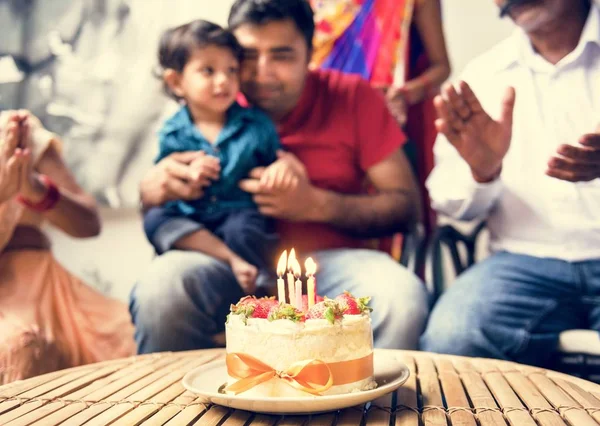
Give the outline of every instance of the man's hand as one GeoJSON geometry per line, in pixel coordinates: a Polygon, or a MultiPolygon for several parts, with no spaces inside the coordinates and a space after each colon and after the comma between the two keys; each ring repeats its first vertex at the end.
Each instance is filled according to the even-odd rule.
{"type": "Polygon", "coordinates": [[[292,160],[287,155],[277,160],[272,164],[265,168],[260,179],[261,188],[268,190],[276,190],[285,191],[294,189],[298,184],[299,179],[303,178],[302,176],[298,176],[298,172],[293,161],[298,161],[294,156],[292,160]]]}
{"type": "Polygon", "coordinates": [[[210,184],[210,179],[203,176],[198,170],[190,165],[195,161],[206,154],[200,151],[198,152],[186,152],[174,153],[163,159],[148,171],[146,175],[140,183],[140,195],[142,203],[145,208],[159,206],[169,201],[176,200],[190,200],[200,198],[204,193],[203,189],[210,184]]]}
{"type": "Polygon", "coordinates": [[[581,147],[569,145],[561,145],[556,152],[560,155],[551,158],[548,164],[547,175],[558,179],[570,182],[585,182],[593,180],[600,177],[600,126],[596,133],[584,135],[580,140],[581,147]]]}
{"type": "Polygon", "coordinates": [[[479,182],[487,182],[493,180],[499,175],[504,157],[509,149],[512,133],[513,114],[515,102],[515,88],[508,88],[502,102],[501,118],[497,121],[491,118],[483,109],[479,101],[467,83],[460,82],[459,87],[460,93],[451,85],[447,85],[442,91],[442,95],[435,98],[434,103],[439,117],[435,123],[437,130],[446,136],[449,141],[457,150],[470,167],[474,178],[479,182]]]}
{"type": "Polygon", "coordinates": [[[245,191],[253,194],[254,201],[258,204],[260,212],[265,215],[281,219],[285,219],[295,221],[305,221],[310,219],[312,201],[316,189],[310,182],[303,164],[291,153],[278,153],[279,161],[284,160],[286,164],[293,172],[296,178],[295,185],[287,189],[279,189],[262,184],[262,180],[265,175],[266,168],[262,167],[257,168],[251,171],[249,178],[240,182],[240,188],[245,191]]]}
{"type": "Polygon", "coordinates": [[[405,126],[407,119],[407,112],[408,108],[407,103],[406,94],[403,87],[397,86],[392,86],[390,87],[380,87],[384,94],[389,111],[401,127],[405,126]]]}

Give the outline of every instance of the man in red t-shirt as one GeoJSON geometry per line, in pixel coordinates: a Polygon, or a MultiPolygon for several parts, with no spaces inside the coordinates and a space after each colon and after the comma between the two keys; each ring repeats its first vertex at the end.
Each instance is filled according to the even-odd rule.
{"type": "MultiPolygon", "coordinates": [[[[282,246],[295,248],[302,257],[313,256],[319,266],[317,281],[319,295],[334,297],[346,290],[357,296],[372,296],[375,347],[415,349],[428,313],[426,290],[420,280],[384,253],[367,248],[367,240],[410,229],[420,215],[418,189],[401,148],[406,138],[388,111],[383,97],[360,78],[331,71],[308,71],[314,29],[313,14],[305,0],[237,0],[230,11],[229,25],[245,50],[241,73],[242,90],[249,102],[263,109],[275,122],[288,159],[295,166],[300,184],[286,192],[271,191],[260,185],[261,169],[255,169],[241,187],[252,194],[262,213],[277,219],[282,246]],[[377,191],[366,193],[367,183],[377,191]]],[[[139,352],[197,349],[214,346],[213,336],[223,330],[228,307],[244,296],[232,272],[226,264],[201,253],[172,250],[156,258],[132,292],[131,309],[139,352]]],[[[140,185],[143,207],[157,206],[174,199],[192,199],[201,196],[202,187],[192,179],[189,164],[198,154],[191,152],[169,156],[151,169],[140,185]]]]}

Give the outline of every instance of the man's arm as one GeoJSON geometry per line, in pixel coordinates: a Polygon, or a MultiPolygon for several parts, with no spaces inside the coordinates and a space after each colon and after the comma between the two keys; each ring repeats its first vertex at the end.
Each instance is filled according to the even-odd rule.
{"type": "Polygon", "coordinates": [[[386,158],[367,169],[367,177],[378,192],[377,194],[354,195],[341,194],[315,187],[309,180],[303,165],[292,153],[280,153],[280,158],[284,157],[295,171],[298,181],[294,187],[286,190],[269,189],[261,185],[260,181],[264,173],[264,167],[254,169],[248,178],[240,182],[240,186],[243,190],[252,194],[262,214],[272,217],[291,221],[328,223],[354,235],[366,238],[372,238],[410,229],[420,217],[420,204],[418,191],[408,162],[402,151],[399,149],[386,158]]]}
{"type": "Polygon", "coordinates": [[[358,237],[365,238],[374,238],[411,230],[421,217],[421,209],[419,191],[411,170],[409,163],[401,148],[366,171],[370,182],[377,191],[377,194],[353,195],[346,195],[313,187],[313,207],[310,211],[309,221],[328,223],[358,237]]]}
{"type": "Polygon", "coordinates": [[[350,94],[349,103],[354,125],[356,157],[357,163],[377,194],[344,194],[316,190],[318,208],[315,220],[328,223],[358,237],[369,238],[393,234],[394,232],[410,230],[420,218],[420,205],[419,192],[410,165],[401,148],[406,138],[389,111],[383,96],[364,80],[360,80],[350,94]]]}
{"type": "Polygon", "coordinates": [[[486,217],[501,197],[503,187],[501,177],[502,163],[511,143],[513,117],[516,95],[514,88],[502,88],[493,83],[479,67],[469,66],[463,74],[463,79],[456,86],[449,84],[443,87],[442,94],[433,99],[439,118],[434,122],[439,133],[434,149],[436,166],[428,178],[427,186],[434,210],[459,220],[469,220],[486,217]],[[499,118],[495,119],[491,117],[481,103],[470,84],[477,88],[476,92],[487,100],[486,108],[497,109],[499,118]],[[498,104],[501,108],[493,108],[498,104]]]}

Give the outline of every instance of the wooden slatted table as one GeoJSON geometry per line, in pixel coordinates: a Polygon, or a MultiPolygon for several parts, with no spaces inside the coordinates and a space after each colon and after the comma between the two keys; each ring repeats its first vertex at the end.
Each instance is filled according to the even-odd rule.
{"type": "Polygon", "coordinates": [[[204,404],[181,386],[181,379],[189,370],[224,355],[222,349],[186,352],[154,354],[95,364],[57,372],[0,387],[0,426],[101,425],[211,425],[215,426],[354,425],[462,425],[466,426],[509,425],[515,426],[600,425],[600,386],[569,376],[508,362],[440,355],[421,352],[398,351],[412,372],[410,379],[397,391],[371,403],[333,413],[310,416],[268,416],[204,404]]]}

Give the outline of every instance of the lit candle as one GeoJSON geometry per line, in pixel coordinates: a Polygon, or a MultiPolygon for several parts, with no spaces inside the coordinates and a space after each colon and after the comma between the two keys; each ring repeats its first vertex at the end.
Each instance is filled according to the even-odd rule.
{"type": "Polygon", "coordinates": [[[288,269],[287,277],[288,285],[289,303],[295,306],[295,291],[294,278],[292,268],[292,262],[296,259],[295,255],[295,251],[293,247],[287,259],[287,271],[288,269]]]}
{"type": "Polygon", "coordinates": [[[292,264],[292,268],[294,275],[296,279],[295,286],[295,291],[296,295],[295,304],[296,308],[301,310],[303,305],[302,300],[302,283],[300,279],[301,275],[301,268],[299,263],[295,257],[292,264]]]}
{"type": "Polygon", "coordinates": [[[316,302],[316,284],[314,275],[316,274],[316,268],[317,268],[316,264],[310,256],[305,262],[305,266],[307,279],[307,292],[308,304],[309,310],[316,302]]]}
{"type": "Polygon", "coordinates": [[[279,261],[277,265],[277,272],[278,278],[277,282],[278,298],[280,303],[286,303],[285,292],[285,285],[284,281],[282,277],[285,272],[287,260],[287,250],[285,250],[280,257],[279,261]]]}

